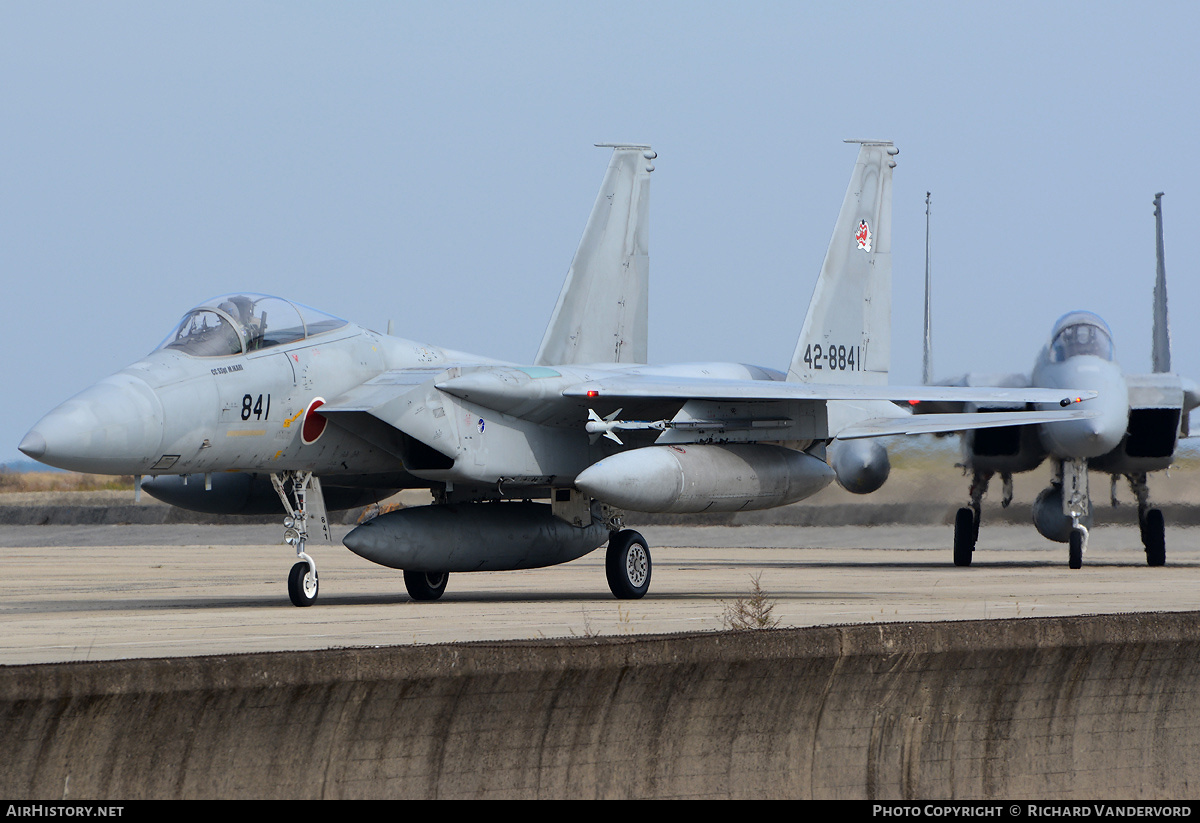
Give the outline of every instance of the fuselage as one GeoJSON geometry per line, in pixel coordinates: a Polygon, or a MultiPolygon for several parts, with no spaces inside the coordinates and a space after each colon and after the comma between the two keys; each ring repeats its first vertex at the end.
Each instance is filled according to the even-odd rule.
{"type": "Polygon", "coordinates": [[[1094,417],[1039,426],[1040,440],[1047,453],[1057,459],[1092,459],[1108,453],[1119,446],[1126,432],[1129,420],[1129,393],[1125,378],[1119,365],[1115,362],[1111,334],[1102,318],[1087,312],[1071,312],[1057,322],[1048,345],[1041,351],[1033,368],[1031,384],[1037,387],[1066,389],[1084,387],[1096,391],[1098,396],[1081,402],[1079,408],[1093,413],[1094,417]]]}
{"type": "Polygon", "coordinates": [[[1033,385],[1038,387],[1067,389],[1084,386],[1098,392],[1098,396],[1080,403],[1078,408],[1095,413],[1095,417],[1039,426],[1040,440],[1047,453],[1057,459],[1089,459],[1099,457],[1117,448],[1126,432],[1129,416],[1128,387],[1118,364],[1089,355],[1080,355],[1060,363],[1039,363],[1033,373],[1033,385]]]}
{"type": "MultiPolygon", "coordinates": [[[[578,473],[616,450],[606,439],[598,443],[585,432],[589,400],[566,406],[560,394],[565,387],[620,372],[750,380],[781,380],[780,372],[740,364],[702,363],[664,367],[603,364],[559,367],[521,366],[390,336],[279,299],[256,295],[232,295],[215,299],[189,312],[173,334],[149,355],[72,397],[39,420],[20,445],[22,452],[48,465],[80,472],[158,476],[246,472],[310,471],[323,477],[410,473],[420,486],[436,483],[494,486],[501,481],[514,487],[569,485],[578,473]],[[330,401],[349,396],[364,410],[334,413],[330,401]],[[405,398],[368,414],[373,390],[384,396],[405,398]],[[327,419],[318,411],[322,403],[330,413],[327,419]]],[[[650,405],[625,410],[652,418],[675,412],[650,405]]],[[[630,445],[649,445],[658,432],[629,435],[630,445]]]]}
{"type": "Polygon", "coordinates": [[[39,461],[62,469],[105,474],[189,474],[221,471],[306,470],[337,474],[395,471],[395,458],[331,426],[312,442],[304,442],[305,413],[316,399],[332,397],[390,369],[444,363],[453,355],[443,350],[383,335],[284,301],[253,294],[217,299],[189,313],[177,331],[148,356],[89,387],[46,414],[23,439],[20,450],[39,461]],[[253,322],[239,324],[234,306],[243,299],[253,301],[257,323],[269,331],[254,336],[246,331],[253,322]],[[285,312],[292,313],[288,323],[281,323],[285,312]]]}

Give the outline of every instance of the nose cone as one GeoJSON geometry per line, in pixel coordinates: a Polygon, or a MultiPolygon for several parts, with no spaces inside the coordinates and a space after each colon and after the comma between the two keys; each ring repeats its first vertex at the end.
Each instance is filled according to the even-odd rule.
{"type": "Polygon", "coordinates": [[[27,434],[18,447],[21,452],[33,459],[39,459],[45,454],[46,448],[46,442],[43,436],[37,430],[32,430],[27,434]]]}
{"type": "Polygon", "coordinates": [[[1118,445],[1125,430],[1124,422],[1117,426],[1106,419],[1106,414],[1096,418],[1070,421],[1045,425],[1049,435],[1042,438],[1050,444],[1049,451],[1057,457],[1068,459],[1081,459],[1098,457],[1111,451],[1118,445]]]}
{"type": "Polygon", "coordinates": [[[1128,388],[1116,363],[1086,357],[1087,362],[1079,366],[1072,362],[1060,365],[1056,387],[1096,390],[1099,396],[1079,403],[1075,408],[1095,413],[1091,418],[1041,425],[1041,437],[1043,444],[1052,455],[1066,459],[1084,459],[1098,457],[1111,451],[1119,445],[1127,430],[1129,410],[1128,388]]]}
{"type": "Polygon", "coordinates": [[[104,379],[57,407],[40,420],[21,442],[19,449],[27,456],[54,467],[75,471],[105,474],[127,474],[144,472],[158,459],[163,430],[163,416],[161,404],[152,389],[141,379],[122,373],[104,379]]]}

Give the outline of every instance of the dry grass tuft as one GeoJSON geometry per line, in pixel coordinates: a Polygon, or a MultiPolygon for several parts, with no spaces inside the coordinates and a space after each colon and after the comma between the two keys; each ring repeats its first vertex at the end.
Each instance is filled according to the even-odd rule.
{"type": "Polygon", "coordinates": [[[752,630],[776,628],[780,620],[772,615],[775,603],[762,588],[760,583],[761,573],[751,576],[752,588],[748,597],[739,598],[732,603],[726,604],[722,619],[722,625],[727,630],[752,630]]]}
{"type": "Polygon", "coordinates": [[[88,474],[73,472],[14,472],[0,466],[0,493],[80,491],[120,491],[133,489],[134,479],[132,475],[115,476],[88,474]]]}

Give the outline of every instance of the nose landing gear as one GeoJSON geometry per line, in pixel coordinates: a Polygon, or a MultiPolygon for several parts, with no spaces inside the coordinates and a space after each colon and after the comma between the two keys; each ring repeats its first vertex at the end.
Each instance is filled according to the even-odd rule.
{"type": "Polygon", "coordinates": [[[331,542],[328,519],[319,480],[310,472],[287,471],[270,475],[272,483],[285,509],[288,513],[284,520],[284,542],[295,547],[298,562],[291,568],[288,579],[289,598],[294,606],[303,607],[312,605],[316,600],[319,586],[315,561],[304,551],[309,538],[308,524],[310,520],[314,523],[321,538],[326,542],[331,542]]]}

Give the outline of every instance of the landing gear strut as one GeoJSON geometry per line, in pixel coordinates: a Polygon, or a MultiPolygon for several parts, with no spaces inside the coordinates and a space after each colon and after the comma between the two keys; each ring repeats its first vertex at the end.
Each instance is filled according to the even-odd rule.
{"type": "Polygon", "coordinates": [[[303,607],[312,605],[317,597],[319,585],[315,561],[304,551],[309,538],[308,526],[310,518],[319,530],[318,534],[327,542],[331,542],[328,520],[319,481],[311,472],[288,471],[271,475],[272,483],[287,513],[283,523],[285,528],[284,542],[295,547],[298,560],[289,573],[288,582],[289,598],[294,606],[303,607]]]}
{"type": "Polygon", "coordinates": [[[1088,469],[1086,459],[1062,460],[1059,469],[1061,474],[1063,514],[1071,519],[1072,525],[1068,541],[1068,565],[1070,569],[1080,569],[1082,565],[1082,557],[1087,548],[1088,530],[1081,520],[1090,513],[1090,497],[1088,483],[1088,469]]]}

